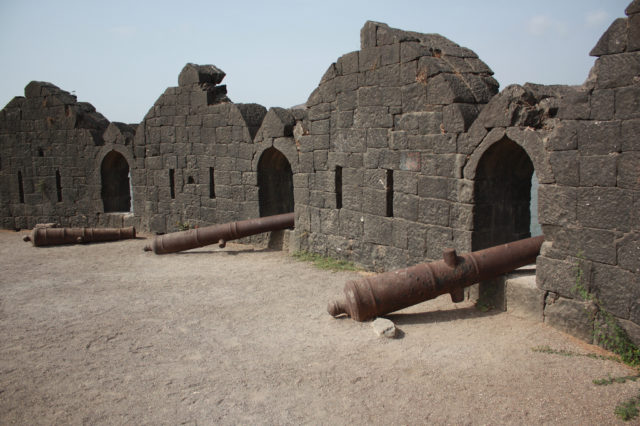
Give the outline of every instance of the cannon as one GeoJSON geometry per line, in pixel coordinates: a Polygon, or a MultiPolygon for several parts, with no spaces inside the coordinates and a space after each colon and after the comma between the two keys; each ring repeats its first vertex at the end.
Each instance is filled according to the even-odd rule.
{"type": "Polygon", "coordinates": [[[227,241],[233,240],[249,236],[266,232],[285,229],[294,227],[295,213],[286,213],[277,215],[240,221],[194,229],[158,236],[153,241],[150,245],[145,246],[144,251],[152,251],[156,254],[162,254],[178,252],[213,244],[218,243],[221,248],[225,247],[227,241]]]}
{"type": "Polygon", "coordinates": [[[442,260],[416,265],[408,268],[387,272],[375,276],[347,282],[344,288],[344,298],[329,303],[327,309],[332,316],[337,317],[345,314],[357,321],[364,321],[417,304],[449,292],[453,302],[458,303],[464,301],[464,288],[473,284],[496,277],[528,264],[534,263],[544,240],[544,236],[539,236],[488,248],[459,256],[453,248],[444,251],[442,260]]]}
{"type": "Polygon", "coordinates": [[[36,226],[32,231],[31,235],[24,237],[24,241],[31,241],[34,246],[45,246],[69,244],[79,244],[84,243],[113,241],[125,239],[132,239],[136,238],[136,232],[135,227],[117,228],[64,228],[42,227],[36,226]]]}

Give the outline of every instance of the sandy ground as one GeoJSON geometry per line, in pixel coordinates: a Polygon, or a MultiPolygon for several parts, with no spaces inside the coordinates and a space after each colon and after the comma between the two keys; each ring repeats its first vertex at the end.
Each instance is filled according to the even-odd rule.
{"type": "Polygon", "coordinates": [[[359,274],[324,272],[278,252],[231,244],[225,249],[209,247],[180,254],[159,256],[141,250],[148,240],[141,239],[102,244],[36,248],[22,241],[25,232],[0,231],[0,424],[502,424],[614,424],[618,422],[612,410],[619,401],[638,394],[639,382],[595,387],[593,379],[634,373],[625,366],[611,361],[537,353],[532,348],[543,345],[584,353],[599,350],[543,325],[522,320],[501,312],[480,312],[467,302],[455,305],[445,296],[389,316],[401,331],[398,339],[377,338],[370,324],[329,317],[325,310],[328,301],[341,293],[345,281],[359,274]]]}

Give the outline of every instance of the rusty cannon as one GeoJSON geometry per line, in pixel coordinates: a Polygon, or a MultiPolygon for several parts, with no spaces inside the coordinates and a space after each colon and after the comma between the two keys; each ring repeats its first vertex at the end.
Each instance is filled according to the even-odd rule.
{"type": "Polygon", "coordinates": [[[544,240],[544,235],[505,244],[465,254],[460,256],[453,248],[444,251],[442,260],[417,265],[404,269],[387,272],[372,277],[346,282],[344,289],[345,298],[330,302],[327,309],[330,314],[335,317],[345,314],[358,321],[364,321],[417,304],[449,292],[453,302],[458,303],[464,301],[464,288],[473,284],[496,277],[528,264],[534,263],[544,240]]]}
{"type": "Polygon", "coordinates": [[[152,243],[144,248],[145,251],[152,251],[156,254],[160,254],[173,253],[218,243],[221,248],[225,247],[227,241],[233,240],[249,236],[271,231],[281,230],[294,227],[294,213],[288,213],[240,221],[194,229],[158,236],[154,239],[152,243]]]}
{"type": "Polygon", "coordinates": [[[135,227],[117,228],[63,228],[41,227],[35,227],[32,231],[31,235],[24,237],[24,241],[31,241],[34,246],[45,246],[69,244],[78,244],[96,242],[105,242],[136,238],[136,232],[135,227]]]}

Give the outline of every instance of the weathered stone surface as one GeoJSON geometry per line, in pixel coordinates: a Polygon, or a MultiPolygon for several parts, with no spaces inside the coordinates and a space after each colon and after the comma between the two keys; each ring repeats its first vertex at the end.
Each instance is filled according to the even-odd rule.
{"type": "Polygon", "coordinates": [[[539,289],[536,285],[536,278],[535,274],[520,276],[508,277],[506,281],[506,309],[508,313],[516,317],[538,322],[542,322],[544,318],[543,314],[544,310],[545,291],[539,289]]]}
{"type": "Polygon", "coordinates": [[[567,297],[577,297],[577,288],[581,287],[589,291],[590,281],[590,264],[585,262],[580,263],[576,258],[574,262],[552,259],[543,255],[537,257],[536,279],[537,287],[542,290],[549,291],[560,294],[567,297]],[[581,274],[579,268],[583,268],[581,274]]]}
{"type": "Polygon", "coordinates": [[[396,336],[396,329],[395,325],[392,321],[385,318],[377,318],[371,323],[375,333],[380,337],[393,338],[396,336]]]}
{"type": "Polygon", "coordinates": [[[632,304],[640,295],[640,289],[638,289],[634,274],[631,272],[623,270],[613,266],[594,263],[593,272],[592,290],[597,296],[603,308],[612,314],[620,318],[628,319],[630,316],[630,311],[632,304]]]}
{"type": "Polygon", "coordinates": [[[627,18],[617,18],[610,26],[600,39],[596,45],[589,54],[592,56],[599,56],[624,52],[627,46],[627,18]]]}
{"type": "Polygon", "coordinates": [[[225,78],[225,73],[214,65],[199,65],[191,63],[188,63],[182,70],[178,78],[178,82],[179,86],[187,86],[194,84],[210,83],[215,85],[220,83],[225,78]]]}
{"type": "Polygon", "coordinates": [[[540,223],[545,224],[561,225],[575,222],[577,215],[577,193],[576,188],[547,185],[539,187],[538,198],[538,219],[540,223]]]}
{"type": "Polygon", "coordinates": [[[632,52],[630,53],[622,53],[614,55],[606,55],[597,59],[593,70],[596,80],[596,84],[598,88],[614,88],[634,85],[634,79],[640,72],[640,52],[632,52]]]}
{"type": "Polygon", "coordinates": [[[450,133],[459,133],[466,132],[478,115],[479,114],[479,110],[477,106],[472,104],[454,104],[445,106],[443,110],[443,121],[444,131],[450,133]]]}
{"type": "Polygon", "coordinates": [[[568,299],[562,297],[555,300],[549,295],[545,299],[544,322],[549,325],[588,342],[593,342],[593,325],[596,309],[591,303],[568,299]]]}
{"type": "Polygon", "coordinates": [[[579,163],[580,165],[579,171],[580,185],[584,187],[594,186],[605,187],[616,187],[616,174],[618,158],[618,154],[608,154],[610,155],[592,156],[588,156],[580,157],[579,163]]]}
{"type": "Polygon", "coordinates": [[[623,231],[629,230],[630,226],[631,218],[629,214],[632,208],[632,198],[631,194],[620,189],[608,188],[583,188],[578,190],[577,213],[577,220],[584,226],[593,228],[610,229],[615,229],[623,231]]]}
{"type": "Polygon", "coordinates": [[[617,241],[617,248],[618,264],[620,267],[637,274],[640,273],[640,232],[634,232],[624,235],[624,237],[617,241]]]}
{"type": "Polygon", "coordinates": [[[625,14],[629,16],[635,14],[640,13],[640,0],[633,0],[627,7],[625,10],[625,14]]]}
{"type": "Polygon", "coordinates": [[[640,50],[640,16],[634,14],[629,17],[628,20],[627,46],[627,51],[630,52],[640,50]]]}

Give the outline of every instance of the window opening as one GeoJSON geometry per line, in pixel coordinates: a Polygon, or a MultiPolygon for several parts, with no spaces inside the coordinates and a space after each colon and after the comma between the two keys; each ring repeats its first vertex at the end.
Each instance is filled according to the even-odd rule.
{"type": "Polygon", "coordinates": [[[56,182],[57,200],[58,202],[62,202],[62,193],[61,180],[61,176],[59,170],[56,170],[56,182]]]}
{"type": "Polygon", "coordinates": [[[386,170],[386,217],[393,217],[393,170],[386,170]]]}
{"type": "Polygon", "coordinates": [[[21,171],[18,171],[18,182],[19,198],[19,202],[23,204],[25,203],[24,196],[23,177],[21,171]]]}
{"type": "Polygon", "coordinates": [[[170,187],[170,193],[171,199],[175,199],[175,171],[174,169],[170,169],[169,171],[170,187]]]}
{"type": "Polygon", "coordinates": [[[336,208],[341,210],[342,206],[342,167],[340,166],[336,166],[335,173],[335,184],[336,204],[336,208]]]}
{"type": "Polygon", "coordinates": [[[215,195],[215,189],[214,172],[214,168],[210,166],[209,171],[209,198],[213,199],[213,198],[217,197],[215,195]]]}

